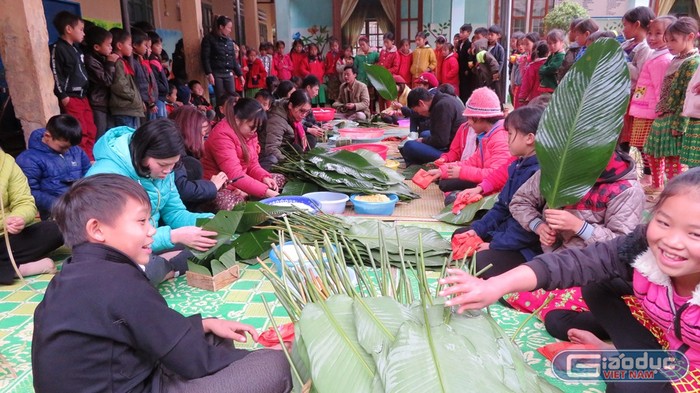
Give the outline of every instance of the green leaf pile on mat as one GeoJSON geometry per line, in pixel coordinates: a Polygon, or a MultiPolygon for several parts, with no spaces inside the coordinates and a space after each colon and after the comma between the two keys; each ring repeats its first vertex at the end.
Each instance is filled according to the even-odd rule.
{"type": "Polygon", "coordinates": [[[463,225],[472,221],[479,210],[490,210],[497,201],[498,195],[494,194],[495,195],[490,195],[483,198],[479,201],[468,205],[461,210],[459,214],[456,215],[452,213],[453,204],[451,204],[446,207],[439,213],[432,217],[438,220],[455,225],[463,225]]]}
{"type": "MultiPolygon", "coordinates": [[[[289,216],[282,219],[288,231],[278,236],[292,240],[298,255],[304,255],[305,266],[290,267],[284,262],[282,278],[262,262],[264,273],[271,281],[277,296],[295,324],[295,337],[291,351],[282,346],[291,364],[295,392],[343,393],[350,392],[521,392],[554,392],[558,391],[527,365],[521,353],[489,315],[480,311],[458,314],[444,306],[444,299],[437,296],[438,288],[433,292],[428,282],[423,255],[423,236],[413,245],[419,250],[415,257],[401,255],[400,268],[392,268],[387,256],[393,245],[380,234],[378,260],[370,259],[372,269],[359,268],[365,259],[342,239],[335,233],[318,230],[323,238],[312,247],[303,247],[289,216]],[[347,264],[353,265],[358,283],[354,287],[346,269],[347,264]],[[414,288],[419,294],[414,299],[414,288]]],[[[409,243],[397,232],[393,237],[394,245],[409,243]]],[[[264,302],[269,318],[273,319],[269,307],[264,302]]]]}
{"type": "Polygon", "coordinates": [[[417,194],[413,193],[405,182],[403,177],[395,171],[384,166],[384,160],[375,153],[365,150],[359,150],[355,152],[340,150],[332,152],[322,148],[315,148],[304,154],[291,151],[287,152],[286,160],[276,167],[276,171],[285,175],[290,179],[314,183],[326,190],[344,193],[375,194],[395,194],[402,200],[409,200],[419,198],[417,194]]]}

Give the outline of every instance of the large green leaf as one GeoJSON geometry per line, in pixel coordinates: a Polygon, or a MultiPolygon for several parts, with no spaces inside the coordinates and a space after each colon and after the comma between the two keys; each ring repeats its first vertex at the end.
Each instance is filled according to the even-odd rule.
{"type": "Polygon", "coordinates": [[[601,39],[592,44],[568,72],[554,93],[551,101],[544,113],[537,132],[536,151],[542,173],[540,191],[550,207],[557,208],[577,202],[588,192],[608,163],[616,145],[630,96],[630,78],[623,51],[617,41],[610,39],[601,39]]]}
{"type": "Polygon", "coordinates": [[[372,85],[385,100],[391,101],[396,100],[398,96],[397,85],[391,73],[383,66],[376,64],[368,64],[364,67],[372,85]]]}
{"type": "Polygon", "coordinates": [[[271,229],[258,229],[260,230],[250,231],[243,234],[236,239],[232,243],[236,250],[236,254],[242,259],[249,259],[257,257],[269,250],[274,239],[275,231],[271,229]]]}
{"type": "Polygon", "coordinates": [[[191,251],[196,259],[201,261],[206,259],[217,251],[223,245],[230,242],[243,215],[239,212],[225,211],[219,211],[214,217],[200,225],[202,229],[217,232],[216,238],[217,242],[216,245],[205,251],[191,250],[191,251]]]}
{"type": "Polygon", "coordinates": [[[233,212],[241,212],[242,214],[240,221],[237,226],[236,232],[241,233],[247,232],[253,227],[261,224],[268,220],[272,216],[277,216],[288,213],[295,212],[296,208],[290,207],[269,205],[258,202],[246,202],[248,203],[236,205],[233,210],[233,212]]]}
{"type": "Polygon", "coordinates": [[[434,250],[442,252],[445,251],[449,252],[450,247],[450,242],[442,237],[439,232],[432,229],[412,226],[397,225],[393,223],[387,223],[377,220],[349,219],[347,220],[353,224],[348,233],[349,238],[359,241],[372,249],[379,249],[381,244],[378,231],[382,231],[384,242],[383,247],[387,252],[398,254],[400,250],[418,250],[421,239],[424,252],[428,252],[434,250]],[[400,241],[401,249],[399,246],[400,241]]]}
{"type": "Polygon", "coordinates": [[[331,153],[321,149],[314,149],[307,153],[307,161],[312,163],[322,170],[329,171],[333,171],[343,175],[349,175],[358,178],[374,181],[386,182],[388,179],[386,175],[375,166],[370,163],[362,156],[350,151],[344,150],[339,150],[331,153]]]}
{"type": "Polygon", "coordinates": [[[439,213],[432,218],[455,225],[463,225],[472,221],[479,210],[489,210],[493,207],[497,200],[498,194],[492,194],[494,195],[486,196],[479,201],[468,205],[461,210],[459,214],[456,215],[452,213],[453,204],[448,205],[439,213]]]}
{"type": "Polygon", "coordinates": [[[370,391],[370,387],[375,375],[375,366],[373,360],[364,350],[358,342],[353,311],[353,300],[345,295],[335,295],[324,302],[307,304],[303,309],[301,318],[298,323],[303,341],[306,346],[309,360],[311,378],[316,389],[320,392],[349,393],[370,391]]]}
{"type": "Polygon", "coordinates": [[[312,192],[315,192],[319,190],[318,185],[314,184],[314,183],[297,180],[287,181],[280,195],[284,195],[297,196],[312,192]]]}

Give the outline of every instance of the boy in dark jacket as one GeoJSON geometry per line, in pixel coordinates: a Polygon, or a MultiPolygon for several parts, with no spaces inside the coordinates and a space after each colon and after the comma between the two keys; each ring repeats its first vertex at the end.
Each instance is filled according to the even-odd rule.
{"type": "Polygon", "coordinates": [[[142,100],[145,105],[145,116],[146,120],[151,120],[156,118],[158,109],[156,103],[158,96],[158,86],[148,58],[151,45],[150,40],[147,34],[141,30],[132,27],[131,31],[134,63],[135,79],[142,100]]]}
{"type": "Polygon", "coordinates": [[[151,44],[151,53],[149,57],[150,68],[155,78],[157,86],[157,99],[156,103],[157,109],[157,117],[160,118],[167,117],[166,104],[165,106],[166,97],[169,93],[168,82],[168,78],[166,74],[166,70],[163,65],[161,57],[163,52],[162,39],[155,31],[149,31],[148,34],[151,44]]]}
{"type": "Polygon", "coordinates": [[[128,31],[119,28],[115,28],[111,30],[113,36],[114,51],[118,56],[115,66],[115,76],[111,88],[111,92],[109,106],[116,126],[128,126],[132,128],[138,128],[140,120],[144,113],[144,104],[135,81],[135,73],[133,65],[132,53],[133,53],[131,36],[128,31]]]}
{"type": "Polygon", "coordinates": [[[88,98],[93,111],[95,125],[97,130],[95,139],[99,139],[105,132],[108,126],[110,87],[114,79],[115,71],[115,62],[120,57],[112,52],[112,42],[113,38],[110,32],[98,26],[94,26],[86,33],[86,39],[89,49],[85,56],[85,63],[87,70],[90,83],[88,91],[88,98]]]}
{"type": "Polygon", "coordinates": [[[92,160],[92,151],[96,137],[96,128],[91,107],[87,98],[89,81],[87,71],[83,59],[83,54],[79,45],[84,39],[84,23],[80,17],[69,12],[63,11],[57,14],[53,21],[55,27],[60,34],[60,38],[50,46],[51,68],[54,76],[55,84],[54,91],[60,102],[63,111],[75,117],[81,125],[83,135],[80,146],[92,160]]]}
{"type": "Polygon", "coordinates": [[[81,140],[81,125],[73,116],[66,114],[53,116],[48,122],[45,129],[38,129],[32,132],[28,144],[28,149],[24,151],[17,157],[16,161],[26,176],[42,220],[47,220],[56,199],[66,192],[72,183],[83,177],[91,165],[90,161],[84,151],[77,146],[81,140]]]}
{"type": "Polygon", "coordinates": [[[40,392],[82,392],[86,391],[145,392],[191,391],[196,392],[235,392],[254,391],[276,393],[288,392],[291,388],[291,376],[288,362],[281,351],[269,350],[247,351],[233,348],[233,341],[247,342],[246,332],[256,341],[259,335],[251,325],[214,318],[203,318],[199,314],[186,317],[169,308],[164,298],[150,283],[142,268],[153,258],[151,247],[155,230],[150,221],[151,205],[148,196],[142,186],[127,177],[111,174],[101,174],[79,180],[55,205],[54,215],[67,245],[72,248],[72,256],[64,263],[62,271],[51,281],[41,302],[35,312],[32,345],[32,362],[35,391],[40,392]]]}

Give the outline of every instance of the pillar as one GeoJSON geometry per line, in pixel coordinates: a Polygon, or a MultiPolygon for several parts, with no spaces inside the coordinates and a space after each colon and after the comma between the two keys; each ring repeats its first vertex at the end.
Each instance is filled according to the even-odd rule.
{"type": "Polygon", "coordinates": [[[44,127],[50,118],[60,112],[57,99],[53,92],[54,86],[54,81],[50,66],[50,58],[48,46],[48,31],[42,1],[38,0],[0,0],[0,52],[6,71],[6,78],[17,117],[21,122],[26,141],[33,130],[44,127]]]}
{"type": "MultiPolygon", "coordinates": [[[[202,13],[201,0],[189,0],[181,2],[181,26],[188,78],[191,80],[195,79],[201,82],[205,85],[208,83],[202,67],[201,58],[201,42],[203,37],[202,22],[202,13]]],[[[205,89],[205,95],[208,95],[208,89],[205,89]]]]}
{"type": "Polygon", "coordinates": [[[248,48],[258,49],[260,42],[260,33],[257,0],[242,0],[244,11],[244,17],[246,21],[245,26],[245,33],[246,41],[245,43],[248,48]]]}

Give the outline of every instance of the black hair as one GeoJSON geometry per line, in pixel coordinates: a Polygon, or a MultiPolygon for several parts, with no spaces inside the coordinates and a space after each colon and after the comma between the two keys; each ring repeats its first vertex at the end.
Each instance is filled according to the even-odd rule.
{"type": "Polygon", "coordinates": [[[278,77],[274,75],[268,75],[265,80],[266,86],[269,92],[273,93],[277,86],[279,85],[280,81],[278,77]]]}
{"type": "Polygon", "coordinates": [[[665,201],[671,197],[679,195],[687,195],[691,191],[700,192],[700,167],[695,168],[692,168],[670,180],[666,185],[660,195],[656,204],[652,209],[652,213],[656,213],[660,207],[664,204],[665,201]]]}
{"type": "Polygon", "coordinates": [[[76,118],[68,114],[59,114],[61,115],[56,115],[50,118],[46,125],[46,129],[53,139],[69,141],[72,147],[73,146],[79,145],[82,139],[82,127],[76,118]]]}
{"type": "Polygon", "coordinates": [[[233,130],[241,142],[241,148],[244,162],[248,163],[250,159],[250,153],[248,149],[247,144],[243,137],[239,134],[238,127],[234,126],[234,119],[246,121],[252,121],[257,131],[265,128],[267,119],[267,115],[262,106],[258,101],[252,98],[241,98],[234,102],[233,98],[229,98],[224,105],[224,112],[226,120],[233,130]]]}
{"type": "Polygon", "coordinates": [[[609,30],[600,30],[596,32],[589,35],[588,39],[590,42],[594,42],[599,39],[602,38],[610,38],[615,39],[616,37],[615,33],[609,30]]]}
{"type": "Polygon", "coordinates": [[[223,15],[218,15],[220,16],[216,17],[214,25],[212,27],[213,32],[218,32],[219,28],[224,27],[229,24],[227,23],[232,23],[232,19],[230,17],[223,15]]]}
{"type": "Polygon", "coordinates": [[[112,34],[113,40],[113,47],[116,48],[116,44],[119,43],[125,43],[127,39],[128,39],[132,36],[131,35],[127,30],[115,27],[115,28],[110,29],[110,31],[108,31],[112,34]]]}
{"type": "Polygon", "coordinates": [[[437,90],[441,92],[442,93],[447,94],[452,96],[456,96],[456,92],[454,86],[448,83],[443,83],[437,87],[437,90]]]}
{"type": "Polygon", "coordinates": [[[488,34],[489,30],[483,27],[479,27],[474,30],[474,34],[477,35],[477,34],[485,37],[488,34]]]}
{"type": "Polygon", "coordinates": [[[472,26],[470,23],[466,23],[462,25],[459,30],[462,32],[467,31],[471,33],[472,31],[472,26]]]}
{"type": "Polygon", "coordinates": [[[70,12],[66,11],[61,11],[55,15],[53,20],[53,24],[56,29],[59,33],[61,35],[65,34],[65,29],[69,26],[74,27],[78,25],[82,20],[79,16],[70,12]]]}
{"type": "Polygon", "coordinates": [[[528,105],[519,108],[510,113],[506,118],[504,124],[504,128],[508,129],[510,127],[514,128],[519,133],[525,135],[532,133],[533,134],[537,134],[537,129],[543,113],[545,109],[541,106],[536,106],[528,105]]]}
{"type": "Polygon", "coordinates": [[[138,45],[149,39],[148,35],[143,31],[137,28],[132,28],[131,30],[132,42],[134,45],[138,45]]]}
{"type": "Polygon", "coordinates": [[[280,46],[286,47],[286,43],[284,41],[280,40],[277,40],[275,44],[275,48],[279,47],[280,46]]]}
{"type": "Polygon", "coordinates": [[[500,35],[502,35],[502,30],[500,26],[496,25],[492,25],[488,28],[488,32],[500,35]]]}
{"type": "Polygon", "coordinates": [[[698,22],[694,18],[688,17],[679,17],[676,21],[669,25],[665,33],[667,35],[679,35],[698,34],[698,22]]]}
{"type": "Polygon", "coordinates": [[[445,43],[444,46],[449,52],[453,52],[454,50],[455,49],[453,44],[451,43],[445,43]]]}
{"type": "Polygon", "coordinates": [[[353,63],[352,65],[348,64],[343,69],[343,73],[346,70],[351,69],[353,73],[353,74],[357,75],[358,73],[356,66],[353,63]]]}
{"type": "Polygon", "coordinates": [[[539,33],[535,32],[532,32],[525,34],[524,39],[526,39],[530,41],[534,44],[536,44],[541,39],[539,33]]]}
{"type": "Polygon", "coordinates": [[[584,18],[578,17],[576,18],[574,18],[570,23],[569,27],[569,31],[573,31],[578,23],[579,23],[584,20],[584,18]]]}
{"type": "Polygon", "coordinates": [[[269,91],[264,89],[260,89],[255,95],[254,98],[256,99],[261,98],[266,101],[270,101],[274,100],[273,96],[272,95],[269,91]]]}
{"type": "Polygon", "coordinates": [[[578,23],[573,30],[579,33],[583,34],[587,32],[592,33],[594,33],[599,30],[599,26],[598,25],[593,19],[589,18],[587,18],[578,23]]]}
{"type": "Polygon", "coordinates": [[[400,40],[400,45],[398,46],[402,46],[406,43],[409,43],[410,45],[410,40],[405,38],[400,40]]]}
{"type": "Polygon", "coordinates": [[[288,102],[292,107],[296,108],[301,106],[305,104],[311,104],[311,100],[308,94],[303,90],[295,90],[291,95],[288,102]]]}
{"type": "Polygon", "coordinates": [[[192,80],[188,82],[188,86],[190,89],[191,90],[197,85],[201,85],[201,82],[197,80],[192,80]]]}
{"type": "Polygon", "coordinates": [[[252,53],[258,53],[258,51],[256,49],[252,48],[248,48],[246,51],[245,55],[248,56],[252,53]]]}
{"type": "Polygon", "coordinates": [[[436,41],[436,44],[440,43],[443,44],[447,42],[446,38],[443,36],[441,35],[437,37],[435,43],[436,41]]]}
{"type": "Polygon", "coordinates": [[[174,83],[170,82],[168,82],[168,95],[170,95],[173,91],[178,89],[176,85],[174,83]]]}
{"type": "Polygon", "coordinates": [[[639,6],[627,11],[624,15],[623,19],[633,24],[639,21],[641,29],[648,30],[651,22],[655,17],[655,15],[651,8],[644,6],[639,6]]]}
{"type": "Polygon", "coordinates": [[[383,39],[385,40],[389,40],[393,42],[395,39],[395,37],[393,33],[392,32],[388,32],[384,34],[383,39]]]}
{"type": "Polygon", "coordinates": [[[527,104],[530,106],[539,106],[543,108],[547,107],[552,98],[552,94],[550,93],[544,93],[539,95],[533,99],[527,104]]]}
{"type": "Polygon", "coordinates": [[[132,27],[139,29],[145,32],[148,32],[155,31],[155,27],[149,22],[145,21],[140,21],[135,23],[134,24],[133,22],[132,27]]]}
{"type": "Polygon", "coordinates": [[[428,34],[427,33],[423,31],[420,31],[416,33],[415,37],[421,37],[427,40],[428,36],[428,34]]]}
{"type": "Polygon", "coordinates": [[[114,174],[99,174],[83,178],[74,183],[68,191],[58,198],[52,209],[52,216],[55,220],[63,236],[65,244],[69,247],[74,247],[88,241],[86,230],[87,223],[91,218],[111,226],[122,214],[129,199],[137,201],[150,211],[151,207],[151,202],[144,188],[137,182],[125,176],[114,174]]]}
{"type": "Polygon", "coordinates": [[[520,31],[517,31],[513,33],[510,38],[513,39],[519,40],[525,38],[525,33],[524,33],[520,31]]]}
{"type": "Polygon", "coordinates": [[[547,33],[546,38],[546,42],[551,43],[556,41],[557,42],[561,41],[562,43],[564,40],[564,33],[562,30],[558,29],[552,29],[547,33]]]}
{"type": "Polygon", "coordinates": [[[278,98],[286,98],[289,94],[289,92],[296,88],[295,87],[294,83],[289,80],[283,80],[285,81],[281,81],[274,93],[277,97],[278,98]]]}
{"type": "Polygon", "coordinates": [[[154,31],[148,31],[147,34],[152,44],[162,43],[162,39],[159,34],[158,34],[154,31]]]}
{"type": "Polygon", "coordinates": [[[317,77],[311,74],[309,74],[302,80],[301,87],[303,89],[310,87],[320,86],[321,83],[317,77]]]}
{"type": "Polygon", "coordinates": [[[433,96],[427,89],[423,88],[413,88],[409,93],[407,99],[407,104],[408,108],[413,108],[419,105],[419,101],[423,101],[432,102],[433,96]]]}
{"type": "Polygon", "coordinates": [[[182,136],[176,125],[172,120],[165,118],[152,120],[145,123],[134,132],[129,145],[132,163],[137,174],[142,177],[149,177],[150,173],[149,168],[143,165],[143,161],[148,158],[163,159],[170,158],[181,155],[185,152],[185,148],[182,136]]]}
{"type": "Polygon", "coordinates": [[[300,76],[295,75],[291,77],[290,80],[294,85],[295,88],[300,88],[302,80],[300,76]]]}
{"type": "Polygon", "coordinates": [[[542,58],[547,56],[549,52],[549,48],[547,42],[543,40],[541,40],[536,43],[534,48],[533,49],[533,54],[537,56],[537,58],[542,58]]]}
{"type": "Polygon", "coordinates": [[[93,50],[94,44],[99,46],[103,44],[106,40],[113,37],[111,33],[107,30],[103,28],[98,26],[94,26],[87,30],[85,37],[85,41],[89,49],[93,50]]]}

